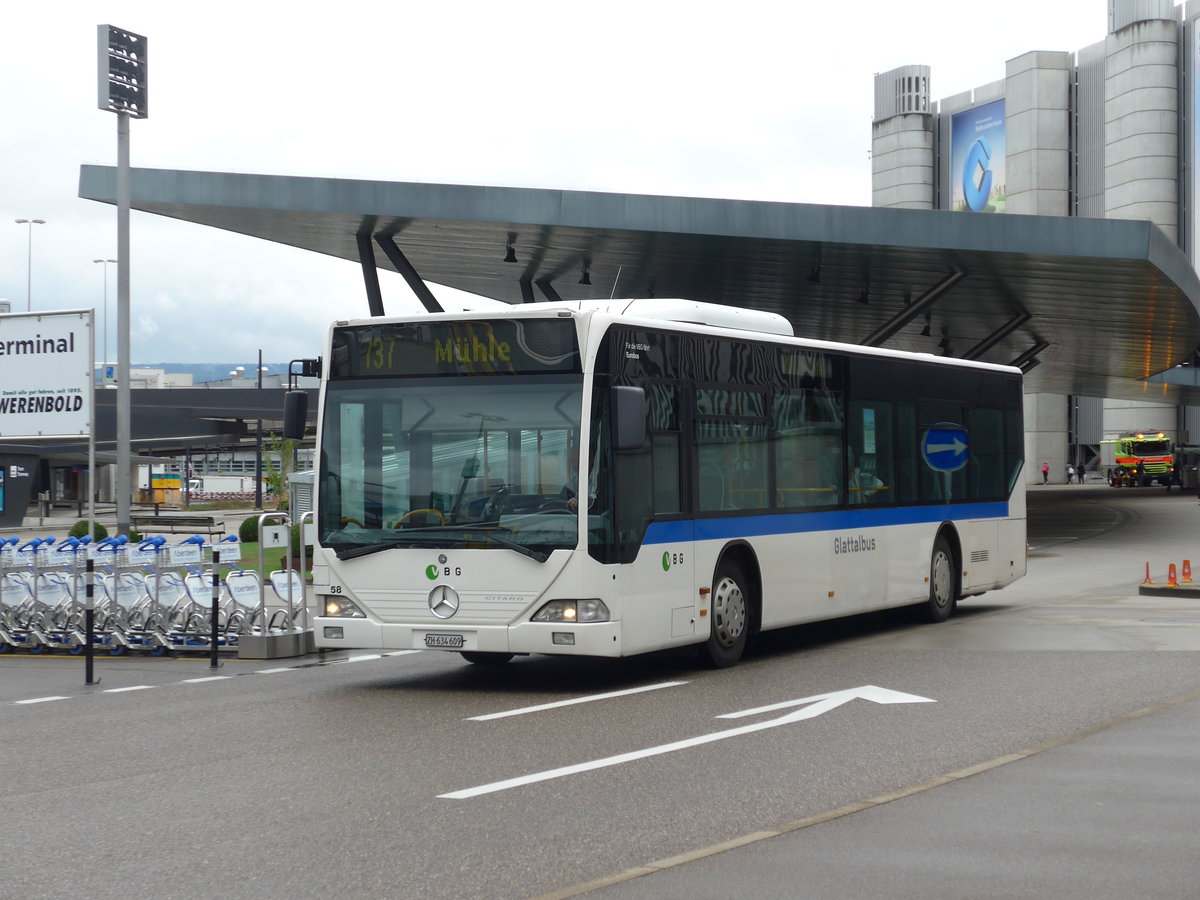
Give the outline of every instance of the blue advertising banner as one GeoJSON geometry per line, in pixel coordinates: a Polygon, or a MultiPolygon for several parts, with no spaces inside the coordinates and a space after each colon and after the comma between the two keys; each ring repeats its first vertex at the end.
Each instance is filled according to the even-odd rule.
{"type": "Polygon", "coordinates": [[[951,121],[951,209],[958,211],[1001,213],[1005,211],[1006,200],[1005,117],[1005,101],[1001,99],[953,115],[951,121]]]}

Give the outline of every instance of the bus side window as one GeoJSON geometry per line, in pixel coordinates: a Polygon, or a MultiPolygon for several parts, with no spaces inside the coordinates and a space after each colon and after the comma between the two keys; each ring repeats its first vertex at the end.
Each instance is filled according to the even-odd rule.
{"type": "Polygon", "coordinates": [[[912,503],[918,500],[918,462],[920,454],[919,439],[916,422],[916,410],[912,404],[898,404],[894,407],[896,440],[895,453],[895,469],[892,501],[898,503],[912,503]]]}
{"type": "Polygon", "coordinates": [[[878,401],[860,401],[851,403],[851,416],[847,450],[849,503],[864,505],[886,505],[895,502],[892,492],[894,482],[892,411],[891,404],[878,401]]]}
{"type": "Polygon", "coordinates": [[[1004,458],[1005,454],[1004,433],[1004,415],[1002,410],[983,408],[970,410],[968,432],[971,451],[969,466],[971,470],[971,499],[996,499],[1004,496],[1004,458]]]}
{"type": "Polygon", "coordinates": [[[673,385],[656,382],[646,385],[647,395],[647,430],[651,443],[654,504],[653,509],[656,514],[672,514],[682,511],[681,494],[681,471],[678,402],[678,389],[673,385]]]}

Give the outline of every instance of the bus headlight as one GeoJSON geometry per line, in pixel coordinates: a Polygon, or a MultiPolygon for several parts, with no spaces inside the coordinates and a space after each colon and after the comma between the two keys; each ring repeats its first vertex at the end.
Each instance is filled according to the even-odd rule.
{"type": "Polygon", "coordinates": [[[547,603],[537,611],[531,620],[536,622],[571,623],[589,623],[610,621],[610,613],[606,605],[598,598],[573,600],[554,600],[547,603]]]}
{"type": "Polygon", "coordinates": [[[335,596],[325,596],[323,606],[323,615],[329,617],[360,617],[365,618],[365,614],[351,601],[345,597],[335,596]]]}

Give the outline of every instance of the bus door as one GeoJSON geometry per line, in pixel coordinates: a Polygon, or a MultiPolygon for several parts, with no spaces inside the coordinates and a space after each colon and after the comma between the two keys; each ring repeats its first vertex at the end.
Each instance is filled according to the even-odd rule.
{"type": "MultiPolygon", "coordinates": [[[[694,523],[684,515],[685,456],[680,431],[679,385],[665,381],[645,381],[640,385],[646,392],[647,424],[646,446],[640,451],[612,455],[612,466],[597,466],[602,482],[606,471],[612,471],[611,488],[614,527],[610,540],[615,551],[610,560],[625,563],[613,574],[626,634],[649,647],[701,633],[699,611],[694,558],[694,523]]],[[[600,489],[597,507],[605,509],[609,488],[600,489]]],[[[601,437],[599,453],[610,456],[601,437]]]]}

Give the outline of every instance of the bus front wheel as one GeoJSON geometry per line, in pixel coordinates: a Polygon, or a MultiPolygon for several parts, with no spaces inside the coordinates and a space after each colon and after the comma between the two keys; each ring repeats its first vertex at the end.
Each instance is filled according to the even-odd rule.
{"type": "Polygon", "coordinates": [[[930,622],[942,622],[948,619],[956,604],[958,591],[957,568],[954,555],[949,543],[944,536],[939,535],[934,544],[930,566],[929,597],[922,609],[925,619],[930,622]]]}
{"type": "Polygon", "coordinates": [[[749,594],[746,580],[739,566],[730,561],[723,561],[718,568],[714,580],[710,605],[710,636],[700,650],[702,660],[715,667],[722,668],[733,666],[740,660],[746,645],[749,627],[749,594]]]}

